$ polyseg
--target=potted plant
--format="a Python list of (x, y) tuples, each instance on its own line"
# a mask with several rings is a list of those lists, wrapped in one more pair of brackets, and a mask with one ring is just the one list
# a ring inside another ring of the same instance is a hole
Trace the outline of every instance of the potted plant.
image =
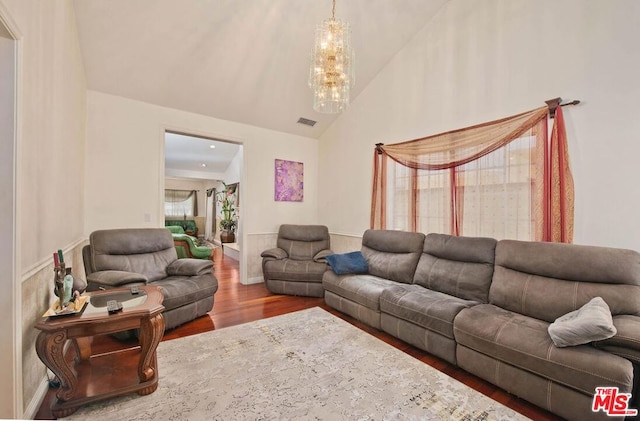
[(218, 201), (221, 205), (221, 216), (220, 227), (221, 231), (220, 236), (220, 241), (223, 243), (235, 242), (235, 230), (237, 226), (237, 222), (236, 209), (234, 208), (236, 187), (237, 185), (228, 186), (223, 182), (224, 188), (225, 189), (218, 193)]
[(222, 243), (229, 243), (235, 241), (235, 229), (237, 225), (236, 221), (229, 219), (224, 219), (220, 221), (221, 234), (220, 232), (220, 239)]

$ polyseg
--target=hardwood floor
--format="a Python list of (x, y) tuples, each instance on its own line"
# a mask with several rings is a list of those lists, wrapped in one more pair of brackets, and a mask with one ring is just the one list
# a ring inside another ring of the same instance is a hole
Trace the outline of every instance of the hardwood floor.
[[(367, 326), (346, 315), (340, 313), (327, 306), (322, 298), (298, 297), (269, 294), (263, 284), (243, 285), (239, 283), (239, 268), (236, 260), (224, 256), (219, 247), (214, 257), (214, 270), (219, 283), (219, 288), (216, 294), (213, 311), (209, 314), (165, 333), (163, 340), (169, 340), (292, 312), (317, 306), (326, 310), (412, 356), (524, 415), (535, 420), (561, 420), (558, 417), (510, 394), (444, 361), (399, 340), (385, 333)], [(122, 373), (122, 369), (128, 370), (135, 369), (136, 359), (136, 352), (112, 353), (121, 349), (135, 348), (136, 341), (121, 342), (109, 336), (102, 336), (94, 339), (93, 347), (94, 353), (109, 354), (110, 358), (100, 367), (91, 367), (92, 373), (100, 372), (100, 379), (95, 383), (106, 384), (115, 384)], [(35, 419), (53, 419), (49, 408), (55, 396), (56, 389), (50, 388), (37, 414)]]

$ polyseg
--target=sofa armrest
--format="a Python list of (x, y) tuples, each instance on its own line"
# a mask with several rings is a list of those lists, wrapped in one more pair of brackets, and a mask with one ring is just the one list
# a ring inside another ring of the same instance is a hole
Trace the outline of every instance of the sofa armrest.
[(167, 274), (170, 276), (197, 276), (213, 272), (212, 271), (213, 265), (213, 261), (193, 258), (184, 258), (176, 260), (167, 266)]
[(640, 365), (640, 351), (635, 349), (631, 349), (626, 347), (622, 347), (609, 345), (596, 345), (597, 348), (610, 353), (626, 359), (637, 365)]
[(331, 250), (327, 249), (323, 250), (322, 250), (316, 254), (313, 258), (314, 261), (318, 263), (327, 263), (327, 261), (326, 257), (330, 255), (334, 254)]
[(141, 274), (132, 272), (111, 270), (101, 271), (91, 273), (87, 277), (87, 283), (93, 283), (101, 286), (116, 287), (132, 283), (141, 283), (148, 284), (148, 278)]
[(631, 315), (620, 315), (613, 317), (613, 322), (617, 332), (614, 336), (608, 339), (593, 342), (593, 345), (598, 348), (629, 359), (636, 363), (640, 363), (640, 317)]
[(640, 352), (640, 317), (631, 315), (620, 315), (613, 317), (613, 323), (617, 331), (616, 335), (608, 339), (594, 342), (594, 345), (598, 347), (613, 346), (633, 349)]
[(261, 257), (265, 258), (269, 258), (277, 260), (281, 260), (286, 258), (288, 257), (288, 253), (283, 249), (279, 248), (276, 248), (278, 247), (266, 250), (261, 253)]

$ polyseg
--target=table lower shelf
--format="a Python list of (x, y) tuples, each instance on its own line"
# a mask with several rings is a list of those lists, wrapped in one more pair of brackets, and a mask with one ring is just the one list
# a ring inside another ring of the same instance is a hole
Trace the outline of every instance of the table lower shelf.
[(78, 381), (75, 394), (72, 400), (64, 401), (55, 399), (51, 407), (52, 414), (56, 417), (65, 417), (75, 412), (80, 406), (131, 393), (137, 393), (141, 395), (146, 395), (156, 391), (158, 384), (158, 379), (157, 375), (145, 382), (140, 382), (137, 374), (138, 360), (141, 353), (140, 346), (127, 349), (93, 356), (87, 360), (76, 362), (74, 368), (77, 374)]

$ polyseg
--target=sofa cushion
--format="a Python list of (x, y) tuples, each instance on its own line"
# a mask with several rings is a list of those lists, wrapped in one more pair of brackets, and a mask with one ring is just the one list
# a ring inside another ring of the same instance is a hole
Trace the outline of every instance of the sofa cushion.
[(593, 394), (597, 386), (616, 386), (625, 391), (631, 390), (633, 379), (633, 370), (631, 362), (623, 358), (587, 345), (563, 348), (559, 348), (554, 345), (547, 331), (549, 323), (499, 308), (490, 304), (482, 304), (463, 309), (454, 320), (454, 334), (458, 344), (489, 356), (505, 363), (531, 372), (540, 376), (570, 387), (589, 395)]
[(497, 241), (491, 238), (469, 237), (458, 237), (450, 235), (430, 233), (425, 237), (423, 252), (418, 263), (413, 282), (427, 288), (467, 300), (472, 300), (487, 303), (489, 296), (489, 291), (493, 273), (495, 249)]
[(408, 284), (412, 283), (416, 267), (421, 254), (425, 237), (423, 233), (386, 230), (366, 230), (363, 236), (362, 243), (362, 253), (367, 261), (369, 268), (369, 274), (378, 277)]
[(321, 283), (324, 272), (327, 270), (327, 264), (316, 262), (312, 260), (305, 261), (288, 259), (278, 260), (271, 260), (263, 262), (263, 271), (266, 279), (294, 281), (307, 282), (311, 281)]
[(397, 285), (396, 282), (366, 274), (352, 275), (337, 275), (331, 271), (327, 271), (323, 278), (323, 285), (324, 289), (349, 300), (357, 303), (375, 311), (380, 311), (380, 296), (385, 288), (391, 287)]
[(163, 305), (166, 311), (181, 307), (186, 305), (214, 295), (218, 288), (218, 280), (210, 273), (205, 275), (188, 277), (182, 276), (171, 276), (151, 284), (161, 287), (164, 298)]
[(500, 240), (496, 247), (495, 269), (490, 289), (489, 303), (522, 314), (550, 322), (565, 314), (577, 309), (595, 297), (600, 296), (607, 302), (613, 315), (640, 314), (640, 253), (629, 250), (555, 243), (529, 242), (510, 240)]
[(380, 308), (381, 312), (389, 314), (427, 329), (452, 339), (454, 338), (453, 327), (453, 320), (462, 309), (478, 303), (472, 301), (468, 301), (439, 292), (426, 289), (418, 285), (399, 285), (386, 288), (382, 293), (380, 299)]
[(330, 267), (336, 275), (350, 274), (367, 273), (368, 269), (368, 265), (364, 257), (360, 251), (356, 251), (348, 253), (328, 255), (325, 257)]
[(609, 308), (605, 301), (600, 297), (595, 297), (590, 301), (579, 309), (562, 316), (555, 320), (548, 328), (548, 332), (555, 345), (559, 347), (574, 346), (589, 343), (595, 341), (607, 339), (615, 335), (616, 331)]

